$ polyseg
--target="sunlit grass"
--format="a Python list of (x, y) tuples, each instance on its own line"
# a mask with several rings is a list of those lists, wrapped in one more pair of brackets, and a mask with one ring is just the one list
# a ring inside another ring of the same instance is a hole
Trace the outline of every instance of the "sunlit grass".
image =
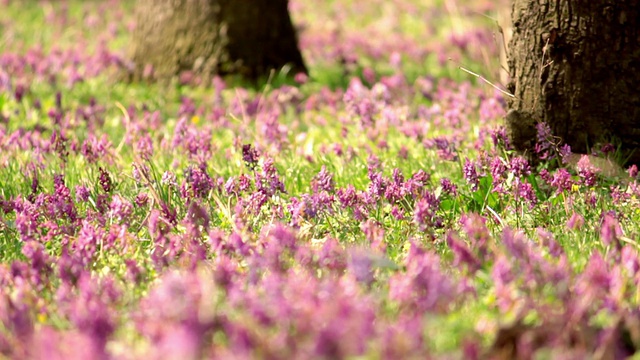
[[(638, 304), (636, 259), (640, 193), (633, 177), (597, 175), (592, 184), (575, 164), (569, 167), (567, 188), (550, 180), (564, 164), (559, 160), (529, 162), (529, 172), (521, 168), (523, 157), (494, 140), (502, 126), (503, 96), (469, 71), (493, 81), (498, 77), (498, 46), (491, 44), (496, 9), (469, 1), (371, 3), (359, 1), (291, 2), (310, 74), (305, 83), (296, 82), (285, 69), (252, 84), (232, 77), (204, 86), (176, 80), (169, 84), (123, 83), (117, 76), (119, 66), (93, 58), (103, 38), (110, 55), (126, 57), (131, 4), (127, 2), (34, 2), (0, 4), (0, 81), (5, 74), (10, 83), (0, 86), (0, 265), (3, 287), (0, 298), (0, 333), (14, 345), (14, 350), (0, 349), (4, 356), (18, 358), (41, 347), (46, 338), (59, 344), (90, 343), (84, 356), (180, 357), (192, 350), (186, 343), (170, 346), (174, 335), (194, 342), (198, 358), (243, 353), (259, 358), (333, 357), (398, 358), (432, 354), (464, 358), (473, 346), (486, 357), (500, 329), (524, 323), (533, 334), (537, 326), (556, 326), (559, 318), (600, 335), (618, 325), (612, 319), (628, 317)], [(9, 73), (10, 56), (24, 56), (35, 49), (43, 53), (36, 64), (51, 66), (41, 73), (28, 66)], [(541, 353), (567, 350), (572, 344), (543, 343)], [(28, 338), (15, 336), (24, 316)], [(589, 343), (575, 351), (591, 352), (596, 345)], [(55, 53), (55, 49), (71, 52), (68, 58)], [(74, 70), (85, 76), (70, 82)], [(83, 72), (94, 67), (100, 69), (92, 75)]]

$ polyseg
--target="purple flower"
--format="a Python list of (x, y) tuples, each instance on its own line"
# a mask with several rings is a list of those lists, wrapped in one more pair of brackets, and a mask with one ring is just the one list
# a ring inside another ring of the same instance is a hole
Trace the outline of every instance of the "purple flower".
[(476, 165), (466, 158), (463, 167), (463, 175), (465, 179), (471, 186), (471, 191), (477, 191), (479, 184), (479, 178), (476, 169)]
[(177, 187), (176, 177), (174, 173), (170, 171), (165, 171), (162, 176), (161, 179), (161, 184), (172, 187)]
[(253, 170), (257, 167), (259, 159), (259, 155), (258, 151), (254, 148), (253, 148), (251, 144), (245, 144), (242, 146), (242, 150), (243, 160), (248, 167), (252, 170)]
[(39, 179), (37, 175), (38, 174), (34, 174), (32, 178), (31, 187), (31, 193), (29, 196), (29, 200), (33, 202), (32, 198), (33, 198), (40, 192), (40, 188)]
[(535, 146), (535, 150), (542, 160), (551, 159), (555, 156), (554, 152), (556, 145), (551, 130), (548, 124), (544, 122), (540, 122), (536, 124), (537, 136), (537, 142)]
[(181, 102), (180, 107), (178, 111), (178, 117), (184, 117), (182, 116), (190, 117), (194, 115), (195, 115), (197, 109), (195, 104), (193, 100), (190, 98), (186, 96), (182, 96), (181, 98)]
[(522, 260), (526, 261), (530, 257), (532, 249), (532, 245), (530, 240), (526, 238), (524, 234), (520, 231), (515, 231), (509, 228), (504, 228), (502, 236), (502, 242), (505, 247), (512, 256), (517, 260)]
[(279, 151), (283, 149), (283, 146), (288, 142), (288, 129), (286, 125), (282, 124), (279, 120), (282, 114), (281, 110), (276, 107), (259, 111), (256, 118), (256, 122), (261, 133), (263, 141), (265, 141)]
[(547, 169), (542, 169), (539, 171), (539, 175), (542, 180), (549, 184), (550, 184), (552, 180), (552, 176)]
[(323, 165), (320, 172), (315, 176), (312, 182), (311, 187), (314, 192), (325, 191), (331, 193), (334, 191), (335, 185), (333, 179), (333, 175), (327, 171), (326, 166)]
[(296, 227), (300, 226), (302, 221), (305, 217), (305, 209), (306, 205), (305, 201), (299, 199), (293, 196), (289, 201), (287, 207), (291, 215), (290, 225)]
[(538, 201), (537, 196), (533, 187), (529, 182), (523, 182), (518, 184), (517, 194), (516, 198), (522, 198), (526, 200), (529, 204), (529, 208), (532, 209), (534, 208)]
[(260, 173), (256, 172), (255, 175), (255, 180), (256, 186), (258, 191), (263, 193), (267, 196), (270, 197), (280, 192), (285, 193), (284, 183), (281, 181), (274, 163), (274, 160), (271, 158), (266, 158), (263, 163), (262, 170)]
[(479, 110), (481, 122), (485, 123), (491, 120), (502, 118), (505, 115), (504, 100), (498, 95), (481, 101)]
[(409, 155), (409, 149), (404, 145), (402, 145), (398, 151), (398, 157), (403, 160), (407, 160), (407, 159)]
[(415, 243), (412, 243), (410, 250), (405, 263), (406, 269), (405, 273), (393, 275), (390, 281), (389, 296), (393, 299), (397, 301), (403, 306), (419, 313), (430, 312), (441, 312), (446, 311), (455, 297), (459, 292), (457, 285), (441, 270), (439, 257), (418, 247)]
[(551, 181), (550, 185), (556, 188), (556, 193), (560, 194), (562, 192), (571, 190), (572, 186), (575, 182), (571, 179), (571, 175), (565, 168), (560, 168), (555, 172)]
[(598, 201), (599, 197), (596, 191), (593, 190), (588, 194), (586, 196), (585, 202), (590, 206), (593, 207), (595, 207)]
[(216, 284), (220, 286), (227, 291), (231, 288), (234, 283), (234, 278), (238, 272), (237, 264), (233, 261), (229, 259), (226, 255), (220, 255), (216, 258), (214, 263), (215, 267), (213, 271), (213, 278)]
[(161, 212), (153, 208), (149, 214), (147, 222), (149, 233), (151, 237), (155, 239), (168, 232), (167, 220), (163, 218)]
[(602, 146), (600, 150), (602, 153), (606, 155), (615, 151), (615, 147), (611, 143), (607, 143)]
[(82, 226), (75, 241), (72, 245), (73, 249), (73, 256), (79, 256), (84, 266), (89, 265), (93, 260), (95, 254), (104, 237), (104, 231), (96, 227), (86, 220), (82, 220)]
[(374, 116), (378, 114), (377, 106), (378, 108), (377, 101), (371, 96), (370, 92), (358, 79), (354, 78), (351, 82), (347, 90), (344, 95), (343, 100), (349, 113), (353, 116), (359, 118), (359, 123), (361, 127), (365, 129), (373, 127), (374, 121), (375, 123)]
[(430, 180), (430, 175), (423, 171), (424, 170), (419, 170), (409, 179), (404, 183), (404, 193), (409, 194), (415, 197), (417, 197), (423, 193)]
[(464, 230), (471, 244), (470, 248), (475, 249), (482, 261), (488, 253), (488, 245), (491, 238), (489, 231), (486, 225), (486, 219), (480, 215), (475, 213), (470, 213), (462, 215), (461, 222)]
[(454, 233), (450, 231), (447, 235), (447, 244), (453, 253), (454, 255), (454, 259), (453, 266), (457, 267), (461, 265), (466, 265), (470, 273), (473, 273), (481, 267), (481, 263), (480, 262), (465, 243), (457, 237)]
[(320, 269), (325, 269), (333, 271), (340, 273), (347, 268), (347, 258), (346, 254), (344, 250), (336, 239), (332, 238), (327, 238), (324, 243), (318, 255), (319, 257), (318, 261)]
[(19, 196), (14, 202), (14, 209), (16, 214), (15, 219), (15, 225), (22, 240), (27, 241), (33, 239), (38, 234), (39, 214), (36, 206)]
[(346, 188), (341, 188), (337, 190), (338, 199), (342, 206), (346, 208), (351, 207), (358, 203), (358, 198), (356, 190), (353, 185), (349, 184)]
[(427, 192), (423, 198), (418, 201), (415, 205), (414, 210), (414, 221), (420, 230), (424, 231), (431, 227), (439, 227), (441, 224), (441, 220), (436, 214), (436, 212), (439, 207), (439, 201), (431, 192)]
[[(24, 280), (24, 275), (29, 272), (26, 264), (20, 261), (15, 261), (11, 267), (13, 278), (16, 283), (10, 291), (12, 293), (3, 293), (0, 302), (0, 306), (2, 306), (2, 313), (0, 317), (3, 327), (8, 334), (3, 334), (2, 341), (2, 348), (3, 356), (12, 355), (19, 358), (22, 349), (25, 345), (30, 344), (34, 333), (33, 307), (30, 303), (38, 298), (31, 294), (30, 288)], [(23, 268), (18, 271), (18, 267)], [(10, 345), (9, 341), (14, 344)]]
[(101, 187), (105, 193), (111, 193), (113, 189), (113, 184), (110, 176), (108, 172), (101, 167), (99, 167), (99, 176), (98, 181)]
[(114, 219), (115, 219), (119, 222), (127, 222), (130, 217), (133, 213), (133, 205), (129, 201), (125, 199), (121, 196), (116, 194), (112, 198), (110, 206), (109, 216)]
[(595, 185), (596, 181), (596, 174), (601, 171), (591, 163), (589, 156), (585, 155), (582, 155), (576, 166), (579, 175), (582, 179), (583, 184), (590, 187)]
[(100, 159), (104, 159), (110, 148), (111, 144), (105, 134), (99, 139), (94, 136), (95, 135), (90, 134), (88, 138), (84, 141), (81, 147), (81, 151), (82, 155), (86, 158), (89, 163), (95, 163)]
[(553, 234), (542, 227), (537, 227), (536, 231), (540, 240), (541, 240), (543, 245), (546, 246), (552, 256), (557, 257), (561, 256), (564, 252), (563, 249), (553, 237)]
[(250, 255), (252, 251), (252, 246), (243, 240), (241, 235), (235, 232), (228, 237), (228, 242), (232, 249), (240, 255), (245, 257)]
[(96, 198), (96, 208), (100, 214), (106, 214), (106, 213), (109, 209), (110, 203), (109, 198), (109, 194), (98, 194)]
[(70, 192), (69, 188), (65, 184), (62, 175), (54, 175), (54, 192), (53, 196), (52, 201), (54, 208), (54, 212), (57, 217), (65, 216), (69, 221), (74, 222), (77, 220), (77, 212), (74, 204), (71, 198)]
[(385, 190), (384, 197), (390, 202), (388, 203), (394, 204), (402, 200), (406, 196), (406, 192), (403, 181), (398, 182), (394, 181), (389, 183)]
[(505, 192), (502, 186), (505, 179), (505, 175), (507, 171), (507, 166), (504, 159), (498, 156), (492, 158), (490, 166), (490, 171), (493, 179), (494, 191)]
[(50, 269), (51, 260), (50, 256), (46, 252), (44, 246), (40, 243), (36, 241), (26, 241), (22, 248), (22, 254), (28, 259), (31, 266), (35, 271), (39, 273), (44, 272), (48, 272)]
[(174, 129), (174, 136), (171, 145), (173, 148), (177, 148), (182, 145), (183, 142), (185, 142), (185, 138), (187, 134), (188, 130), (188, 125), (187, 121), (188, 121), (186, 117), (180, 117)]
[(264, 205), (268, 202), (269, 199), (266, 193), (261, 191), (257, 191), (249, 195), (249, 196), (246, 200), (246, 211), (251, 214), (255, 215), (259, 214), (262, 207)]
[(148, 194), (146, 193), (139, 193), (136, 197), (134, 201), (137, 207), (140, 208), (147, 206), (149, 198)]
[(126, 259), (125, 262), (127, 279), (132, 282), (136, 284), (140, 284), (144, 277), (144, 269), (140, 266), (138, 264), (135, 260), (131, 259)]
[(365, 235), (366, 239), (370, 242), (371, 246), (374, 250), (382, 253), (386, 253), (386, 244), (384, 240), (385, 232), (384, 227), (373, 219), (370, 219), (361, 224), (360, 228)]
[(368, 286), (374, 282), (374, 275), (373, 260), (372, 255), (362, 249), (350, 251), (350, 255), (348, 264), (349, 272), (354, 275), (355, 279), (359, 282), (364, 284)]
[(583, 216), (575, 212), (574, 212), (568, 221), (566, 225), (568, 229), (572, 230), (576, 230), (581, 228), (584, 225), (585, 221)]
[(574, 317), (582, 317), (588, 308), (592, 307), (599, 300), (603, 300), (604, 296), (609, 293), (610, 287), (612, 283), (612, 278), (607, 265), (599, 252), (593, 252), (583, 272), (576, 281), (575, 289), (576, 293), (576, 304), (572, 310)]
[(611, 245), (612, 243), (618, 248), (622, 247), (621, 246), (619, 239), (623, 236), (623, 232), (621, 227), (616, 218), (612, 215), (607, 213), (603, 216), (600, 232), (600, 237), (603, 243), (607, 246)]
[(238, 191), (243, 192), (249, 191), (251, 189), (252, 185), (250, 177), (244, 174), (241, 174), (238, 179)]
[(637, 275), (640, 270), (640, 261), (638, 257), (638, 254), (636, 250), (629, 246), (623, 246), (621, 253), (621, 263), (627, 271), (629, 276), (637, 280)]
[(332, 206), (334, 202), (334, 196), (324, 191), (316, 194), (313, 194), (310, 198), (311, 201), (318, 210), (321, 211), (330, 213), (334, 212)]
[(149, 160), (153, 155), (154, 149), (152, 140), (149, 134), (143, 134), (139, 139), (136, 145), (137, 154), (144, 160)]
[[(138, 330), (153, 343), (150, 358), (195, 358), (203, 356), (202, 352), (207, 338), (212, 336), (211, 332), (222, 325), (217, 315), (208, 311), (201, 312), (213, 304), (207, 300), (215, 296), (211, 291), (206, 279), (201, 278), (195, 273), (184, 273), (170, 272), (163, 276), (158, 286), (153, 289), (141, 302), (139, 309), (135, 317)], [(234, 324), (230, 320), (229, 324)]]
[(71, 321), (75, 324), (79, 331), (86, 333), (90, 338), (93, 345), (96, 358), (108, 358), (106, 351), (106, 345), (109, 338), (114, 331), (116, 325), (109, 307), (119, 296), (119, 292), (116, 290), (112, 280), (108, 278), (99, 281), (84, 273), (78, 282), (79, 293), (77, 298), (71, 301), (69, 312)]
[(610, 194), (612, 198), (614, 204), (618, 205), (627, 200), (631, 198), (631, 194), (626, 192), (624, 188), (623, 190), (620, 186), (611, 186), (610, 189)]
[[(51, 138), (50, 143), (51, 143), (56, 154), (61, 158), (63, 162), (66, 162), (69, 152), (67, 144), (68, 140), (61, 131), (54, 131)], [(54, 111), (56, 110), (51, 110)]]
[(457, 196), (457, 187), (450, 179), (446, 178), (442, 178), (441, 181), (441, 185), (445, 193), (450, 195), (454, 197)]
[(294, 77), (294, 81), (299, 84), (303, 84), (307, 82), (308, 78), (308, 77), (305, 73), (299, 72), (301, 73), (296, 73), (296, 75)]
[(565, 144), (561, 146), (559, 152), (563, 164), (567, 164), (569, 162), (570, 156), (572, 153), (570, 145), (566, 144)]
[(189, 167), (186, 172), (185, 180), (180, 190), (181, 194), (184, 198), (191, 198), (195, 197), (200, 198), (206, 198), (213, 189), (215, 185), (213, 181), (206, 171), (198, 167)]
[(516, 177), (528, 176), (531, 172), (531, 170), (527, 160), (520, 156), (515, 156), (517, 157), (512, 158), (509, 165), (509, 169), (513, 172)]
[(148, 166), (149, 165), (143, 164), (133, 163), (132, 166), (132, 176), (135, 181), (139, 184), (143, 179), (143, 178), (148, 179), (150, 178), (150, 170)]
[(323, 191), (317, 194), (310, 195), (308, 194), (302, 194), (299, 200), (297, 198), (293, 198), (291, 203), (288, 207), (292, 215), (292, 222), (297, 225), (299, 225), (299, 219), (313, 219), (325, 212), (331, 213), (334, 200), (333, 196)]
[(444, 137), (438, 137), (433, 139), (426, 139), (422, 142), (425, 147), (430, 149), (436, 147), (438, 156), (443, 160), (450, 161), (457, 161), (456, 145), (448, 139)]
[(263, 227), (260, 237), (260, 241), (264, 248), (261, 254), (257, 255), (252, 261), (263, 269), (267, 269), (271, 271), (283, 273), (288, 270), (289, 266), (288, 258), (295, 253), (297, 246), (297, 240), (295, 234), (291, 229), (279, 224), (276, 225)]
[(502, 126), (492, 131), (491, 132), (491, 138), (493, 143), (495, 147), (501, 146), (502, 145), (503, 146), (505, 150), (510, 150), (512, 149), (507, 135), (506, 128)]
[(381, 172), (382, 170), (382, 164), (378, 156), (371, 154), (370, 153), (367, 159), (367, 172), (370, 179), (374, 175)]
[(227, 195), (238, 195), (238, 182), (233, 176), (228, 178), (223, 187)]
[(387, 186), (387, 181), (383, 177), (381, 172), (374, 173), (369, 173), (369, 177), (371, 181), (368, 188), (368, 193), (374, 203), (379, 200), (385, 193)]
[(26, 89), (24, 85), (22, 84), (18, 84), (15, 86), (14, 95), (16, 100), (19, 104), (21, 102), (26, 91)]
[(491, 275), (496, 290), (497, 302), (499, 308), (503, 313), (511, 309), (514, 300), (510, 286), (516, 277), (515, 272), (510, 261), (501, 253), (494, 262)]

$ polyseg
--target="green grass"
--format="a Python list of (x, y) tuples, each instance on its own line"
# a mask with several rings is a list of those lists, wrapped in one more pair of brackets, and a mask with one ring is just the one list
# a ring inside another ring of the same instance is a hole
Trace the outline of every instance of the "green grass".
[[(478, 148), (473, 146), (482, 131), (500, 126), (500, 118), (482, 124), (477, 111), (480, 96), (491, 96), (494, 89), (462, 70), (460, 66), (491, 79), (497, 78), (498, 56), (488, 50), (480, 56), (471, 52), (459, 53), (460, 61), (439, 62), (436, 45), (448, 46), (447, 35), (476, 27), (493, 28), (492, 21), (478, 14), (466, 15), (444, 9), (442, 2), (428, 4), (413, 4), (420, 8), (432, 6), (445, 16), (427, 20), (400, 13), (396, 33), (434, 51), (419, 61), (404, 53), (399, 70), (392, 68), (385, 53), (378, 58), (368, 57), (363, 49), (354, 50), (360, 62), (351, 69), (324, 59), (310, 63), (310, 81), (298, 87), (284, 71), (253, 83), (230, 77), (222, 94), (225, 120), (214, 126), (208, 115), (216, 106), (214, 89), (181, 85), (137, 84), (121, 83), (109, 72), (69, 87), (62, 82), (52, 84), (40, 78), (29, 83), (29, 91), (20, 103), (9, 93), (0, 93), (0, 114), (9, 119), (3, 125), (6, 134), (43, 127), (42, 140), (49, 139), (58, 126), (46, 114), (55, 107), (56, 92), (62, 93), (62, 106), (71, 118), (66, 130), (68, 157), (63, 159), (55, 152), (40, 154), (28, 149), (8, 150), (0, 154), (0, 199), (6, 200), (31, 194), (32, 179), (36, 176), (42, 193), (54, 194), (54, 176), (62, 174), (74, 200), (77, 186), (87, 186), (91, 192), (89, 201), (77, 204), (80, 217), (99, 211), (98, 196), (104, 194), (98, 182), (99, 168), (105, 168), (114, 182), (114, 193), (132, 202), (140, 193), (148, 194), (150, 200), (145, 206), (135, 206), (124, 239), (129, 245), (115, 250), (102, 246), (90, 268), (97, 278), (114, 277), (125, 290), (122, 314), (135, 307), (160, 280), (163, 270), (155, 268), (150, 258), (155, 246), (147, 222), (151, 210), (160, 210), (159, 201), (170, 203), (182, 220), (189, 210), (178, 188), (186, 177), (186, 168), (198, 165), (185, 149), (171, 146), (182, 97), (188, 97), (207, 113), (186, 118), (188, 124), (211, 135), (212, 156), (206, 161), (206, 169), (214, 181), (252, 174), (243, 162), (240, 144), (254, 144), (273, 157), (280, 177), (284, 180), (286, 192), (269, 200), (258, 213), (249, 216), (246, 236), (255, 241), (261, 229), (276, 221), (272, 210), (282, 206), (285, 221), (289, 220), (291, 200), (311, 193), (311, 181), (324, 165), (333, 176), (336, 188), (351, 186), (365, 192), (371, 182), (366, 171), (370, 154), (379, 158), (385, 178), (390, 178), (395, 167), (407, 178), (421, 170), (431, 174), (429, 189), (441, 195), (437, 215), (442, 218), (444, 227), (421, 232), (411, 217), (417, 200), (407, 196), (399, 205), (407, 214), (401, 221), (391, 215), (392, 204), (381, 200), (366, 217), (383, 227), (387, 261), (376, 270), (375, 298), (386, 305), (389, 319), (398, 314), (397, 305), (385, 297), (388, 278), (405, 269), (403, 263), (412, 240), (437, 253), (447, 273), (471, 281), (476, 292), (475, 301), (462, 301), (445, 314), (427, 315), (425, 334), (428, 348), (438, 354), (461, 356), (460, 350), (467, 338), (480, 338), (480, 344), (489, 348), (499, 326), (517, 321), (518, 313), (500, 313), (491, 276), (492, 262), (484, 263), (478, 272), (470, 275), (465, 269), (451, 266), (454, 256), (445, 239), (449, 231), (465, 234), (459, 219), (466, 213), (480, 213), (487, 221), (493, 248), (502, 249), (500, 233), (507, 227), (523, 231), (535, 244), (539, 243), (537, 228), (546, 228), (565, 251), (570, 266), (579, 274), (595, 250), (609, 255), (615, 251), (600, 241), (601, 214), (615, 209), (625, 230), (624, 245), (637, 248), (639, 212), (636, 195), (620, 203), (613, 203), (610, 187), (624, 184), (620, 179), (600, 179), (592, 189), (581, 184), (557, 195), (536, 173), (521, 180), (535, 184), (538, 204), (531, 209), (511, 193), (502, 196), (494, 191), (491, 176), (482, 177), (478, 190), (472, 191), (463, 176), (463, 160), (496, 155), (508, 160), (517, 154), (493, 147), (488, 136)], [(378, 79), (400, 72), (411, 88), (418, 77), (434, 77), (437, 87), (468, 82), (471, 90), (464, 100), (470, 104), (464, 131), (432, 120), (417, 119), (417, 108), (440, 104), (445, 112), (451, 104), (445, 99), (428, 99), (418, 94), (397, 98), (386, 107), (404, 109), (414, 121), (429, 128), (426, 137), (463, 136), (455, 161), (443, 161), (434, 149), (426, 148), (418, 138), (406, 136), (394, 125), (372, 137), (344, 107), (342, 91), (346, 90), (353, 76), (365, 81), (364, 68), (373, 68)], [(23, 53), (36, 45), (46, 53), (53, 48), (72, 48), (80, 41), (99, 37), (110, 23), (116, 26), (117, 35), (109, 40), (108, 47), (126, 53), (131, 4), (124, 4), (125, 18), (119, 22), (111, 11), (99, 17), (97, 29), (82, 29), (81, 14), (99, 11), (100, 2), (68, 1), (68, 24), (47, 24), (46, 15), (65, 6), (61, 3), (14, 2), (4, 7), (0, 19), (0, 53)], [(352, 209), (334, 205), (330, 211), (300, 223), (298, 237), (312, 244), (334, 237), (347, 247), (367, 245), (368, 241)], [(280, 150), (266, 139), (262, 120), (242, 114), (248, 104), (232, 106), (242, 98), (240, 87), (247, 87), (248, 98), (260, 97), (265, 109), (277, 103), (271, 99), (283, 85), (296, 86), (303, 100), (297, 107), (286, 103), (276, 121), (286, 130)], [(333, 23), (346, 35), (389, 30), (384, 23), (385, 5), (362, 9), (362, 4)], [(210, 216), (211, 226), (227, 233), (234, 232), (237, 198), (214, 190), (202, 200)], [(7, 264), (24, 258), (14, 212), (0, 216), (0, 263)], [(315, 5), (304, 4), (294, 18), (310, 26), (308, 32), (324, 29), (334, 7), (347, 7), (352, 2), (329, 2)], [(91, 164), (81, 153), (82, 144), (92, 134), (99, 138), (104, 134), (110, 143), (106, 156)], [(142, 116), (141, 108), (161, 113), (162, 125), (157, 129), (136, 129), (139, 124), (125, 113), (130, 106), (138, 110), (136, 116)], [(89, 104), (93, 98), (104, 107), (104, 124), (91, 124), (71, 114)], [(138, 135), (148, 132), (152, 139), (155, 152), (149, 161), (142, 161), (135, 151)], [(59, 257), (66, 242), (78, 238), (78, 233), (55, 236), (46, 246), (47, 253)], [(127, 280), (125, 259), (136, 259), (145, 271), (139, 285)], [(116, 336), (126, 347), (139, 341), (131, 324), (124, 321)], [(337, 97), (337, 107), (319, 100), (316, 109), (305, 109), (306, 101), (322, 93), (327, 88)], [(69, 320), (57, 314), (54, 305), (42, 322), (57, 328), (71, 328)], [(438, 181), (446, 177), (458, 186), (458, 196), (443, 195)], [(133, 163), (149, 165), (149, 178), (139, 182), (133, 179)], [(566, 223), (574, 212), (584, 215), (584, 227), (568, 231)], [(45, 285), (41, 296), (47, 304), (54, 304), (57, 282)], [(558, 305), (551, 289), (543, 288), (533, 297), (545, 303)], [(164, 171), (171, 171), (177, 176), (177, 188), (161, 182)], [(62, 227), (70, 224), (67, 219), (39, 214)], [(542, 321), (533, 311), (524, 319), (533, 325)], [(183, 236), (187, 230), (180, 224), (170, 234)], [(108, 219), (104, 230), (116, 229), (117, 221)], [(424, 40), (425, 20), (434, 31)], [(96, 42), (88, 41), (85, 52), (95, 52)], [(398, 156), (402, 148), (410, 150), (406, 160)], [(627, 306), (638, 305), (638, 297), (628, 300)], [(332, 149), (335, 144), (342, 146), (342, 156)], [(597, 200), (594, 205), (588, 203), (593, 193)], [(387, 147), (378, 147), (380, 139), (386, 141)], [(546, 259), (552, 256), (540, 249)]]

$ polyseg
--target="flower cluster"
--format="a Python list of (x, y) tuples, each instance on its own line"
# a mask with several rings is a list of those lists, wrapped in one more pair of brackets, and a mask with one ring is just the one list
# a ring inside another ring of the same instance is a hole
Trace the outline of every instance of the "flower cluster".
[[(112, 73), (130, 66), (121, 53), (133, 20), (125, 2), (56, 2), (30, 6), (0, 0), (0, 25), (5, 31), (0, 50), (0, 358), (166, 359), (235, 358), (307, 359), (346, 358), (624, 358), (640, 351), (640, 296), (640, 259), (637, 248), (640, 195), (637, 166), (610, 178), (593, 155), (580, 157), (555, 139), (548, 125), (538, 123), (537, 160), (514, 153), (501, 121), (507, 102), (492, 89), (450, 75), (449, 60), (480, 65), (489, 56), (499, 56), (489, 30), (466, 16), (495, 10), (496, 2), (460, 2), (459, 16), (470, 23), (468, 32), (432, 28), (437, 16), (447, 10), (440, 2), (399, 1), (381, 11), (364, 0), (308, 3), (292, 0), (289, 6), (300, 26), (300, 42), (312, 75), (297, 74), (288, 86), (279, 78), (257, 91), (231, 79), (214, 78), (209, 85), (192, 74), (182, 74), (175, 90), (149, 84), (113, 84)], [(41, 38), (25, 39), (24, 26), (30, 26)], [(599, 152), (611, 158), (615, 148), (607, 143)], [(193, 85), (211, 86), (206, 92)]]

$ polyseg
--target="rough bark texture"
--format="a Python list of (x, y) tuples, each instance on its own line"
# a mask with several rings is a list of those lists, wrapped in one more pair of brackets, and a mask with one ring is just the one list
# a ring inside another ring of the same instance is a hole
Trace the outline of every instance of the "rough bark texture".
[(131, 76), (134, 80), (144, 79), (169, 80), (184, 71), (189, 71), (196, 75), (207, 77), (217, 74), (239, 74), (249, 78), (255, 78), (268, 74), (271, 69), (280, 69), (286, 66), (291, 66), (291, 73), (307, 72), (299, 49), (296, 36), (288, 11), (288, 0), (138, 0), (136, 6), (136, 26), (132, 38), (130, 57), (134, 64)]
[(573, 151), (585, 153), (600, 143), (614, 141), (620, 144), (632, 163), (640, 163), (640, 0), (514, 0), (512, 17), (514, 29), (513, 37), (509, 47), (509, 68), (512, 80), (508, 88), (516, 98), (510, 100), (507, 118), (507, 126), (513, 145), (520, 151), (532, 151), (536, 137), (535, 125), (539, 120), (548, 123), (554, 134), (570, 145)]

